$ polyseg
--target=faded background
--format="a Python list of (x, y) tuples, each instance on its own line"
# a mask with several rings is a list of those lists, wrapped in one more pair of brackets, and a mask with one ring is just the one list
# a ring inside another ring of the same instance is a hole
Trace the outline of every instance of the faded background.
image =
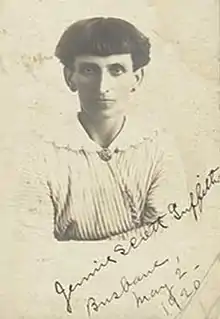
[[(2, 219), (1, 226), (1, 262), (0, 317), (10, 319), (33, 318), (55, 319), (68, 317), (64, 311), (64, 301), (54, 293), (53, 283), (58, 277), (66, 283), (74, 282), (90, 271), (94, 259), (108, 255), (112, 247), (112, 243), (94, 244), (77, 244), (73, 243), (59, 244), (52, 238), (52, 211), (41, 182), (40, 172), (36, 169), (41, 150), (40, 141), (55, 138), (60, 134), (65, 134), (65, 127), (71, 124), (70, 120), (77, 108), (77, 99), (67, 90), (62, 77), (61, 67), (53, 56), (55, 46), (63, 30), (75, 20), (100, 15), (124, 18), (132, 22), (150, 38), (152, 45), (152, 60), (146, 71), (145, 83), (135, 106), (143, 112), (156, 114), (164, 124), (174, 135), (182, 157), (190, 191), (199, 178), (202, 182), (210, 169), (220, 165), (220, 122), (218, 68), (219, 47), (218, 34), (219, 24), (218, 17), (219, 13), (218, 0), (147, 0), (126, 1), (106, 0), (81, 1), (59, 0), (0, 0), (0, 104), (1, 108), (0, 127), (0, 208)], [(206, 265), (213, 257), (218, 250), (220, 223), (220, 205), (219, 186), (216, 186), (207, 197), (203, 215), (200, 224), (196, 225), (190, 220), (186, 222), (188, 228), (181, 231), (166, 236), (166, 240), (173, 243), (169, 253), (177, 251), (190, 261), (194, 255)], [(132, 309), (124, 311), (129, 306), (125, 302), (103, 314), (105, 318), (113, 318), (115, 313), (121, 314), (121, 318), (145, 317), (141, 310), (137, 313)], [(132, 268), (145, 262), (145, 256), (156, 256), (151, 251), (149, 246), (128, 260)], [(121, 268), (110, 273), (100, 282), (96, 280), (93, 287), (100, 291), (105, 288), (107, 279), (123, 275), (123, 263)], [(82, 303), (85, 297), (82, 293), (75, 302), (77, 318), (86, 318)], [(157, 252), (164, 252), (162, 241), (158, 240)], [(198, 319), (194, 316), (186, 319)]]

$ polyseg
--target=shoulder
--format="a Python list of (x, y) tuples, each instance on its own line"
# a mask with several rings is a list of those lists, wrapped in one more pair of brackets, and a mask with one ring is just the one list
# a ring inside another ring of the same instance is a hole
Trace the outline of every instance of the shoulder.
[(57, 188), (59, 188), (59, 184), (65, 184), (68, 177), (69, 169), (69, 156), (67, 151), (62, 147), (54, 141), (46, 140), (48, 139), (41, 138), (38, 144), (39, 149), (38, 154), (39, 154), (38, 161), (38, 169), (43, 179), (45, 186), (48, 182)]

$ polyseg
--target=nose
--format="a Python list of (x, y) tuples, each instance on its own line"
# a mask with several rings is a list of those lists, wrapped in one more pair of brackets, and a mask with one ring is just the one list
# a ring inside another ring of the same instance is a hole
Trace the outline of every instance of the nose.
[(101, 94), (105, 94), (110, 92), (111, 83), (111, 79), (110, 76), (107, 71), (103, 70), (102, 75), (101, 73), (100, 86), (100, 92)]

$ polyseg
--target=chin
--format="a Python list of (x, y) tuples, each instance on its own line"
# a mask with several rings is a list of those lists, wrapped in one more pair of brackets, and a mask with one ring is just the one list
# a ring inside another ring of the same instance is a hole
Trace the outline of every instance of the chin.
[(97, 113), (97, 117), (104, 119), (113, 119), (113, 118), (115, 119), (123, 116), (124, 114), (125, 116), (124, 112), (121, 112), (109, 109), (107, 109), (105, 110), (101, 112), (100, 111), (98, 115)]

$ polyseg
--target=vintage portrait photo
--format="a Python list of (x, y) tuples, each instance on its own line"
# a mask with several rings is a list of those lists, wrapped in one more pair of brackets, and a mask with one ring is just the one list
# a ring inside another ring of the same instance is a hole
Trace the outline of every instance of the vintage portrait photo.
[(165, 3), (157, 0), (127, 2), (83, 0), (79, 3), (68, 1), (23, 0), (21, 7), (13, 0), (0, 2), (0, 72), (2, 116), (0, 120), (0, 156), (1, 188), (0, 208), (3, 219), (0, 312), (4, 318), (15, 319), (115, 318), (164, 319), (220, 319), (220, 118), (219, 95), (219, 1), (200, 0), (181, 2), (169, 0)]
[[(63, 34), (56, 48), (56, 56), (63, 65), (64, 79), (71, 92), (77, 94), (79, 107), (72, 105), (79, 110), (73, 123), (72, 133), (65, 145), (57, 145), (55, 141), (51, 141), (55, 150), (54, 156), (59, 157), (59, 165), (68, 165), (68, 173), (65, 184), (58, 180), (55, 187), (49, 179), (48, 184), (54, 211), (54, 235), (59, 240), (100, 240), (128, 234), (134, 231), (143, 231), (159, 217), (165, 214), (168, 206), (175, 197), (174, 190), (178, 192), (178, 198), (184, 199), (187, 194), (184, 170), (175, 147), (170, 145), (169, 139), (155, 123), (150, 123), (146, 115), (142, 123), (135, 113), (135, 103), (138, 98), (138, 87), (142, 84), (150, 58), (150, 40), (133, 25), (127, 21), (117, 18), (96, 17), (74, 22)], [(62, 157), (66, 158), (67, 162), (62, 162)]]

